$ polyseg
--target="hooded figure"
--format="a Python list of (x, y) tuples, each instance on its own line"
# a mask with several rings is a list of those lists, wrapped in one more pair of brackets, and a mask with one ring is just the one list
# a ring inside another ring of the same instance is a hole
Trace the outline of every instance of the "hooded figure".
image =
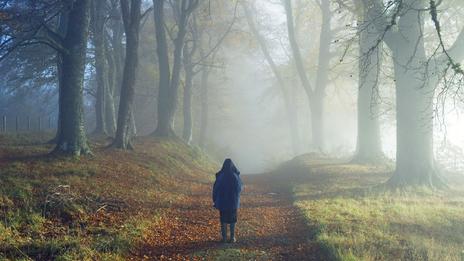
[(223, 164), (222, 168), (216, 175), (216, 180), (213, 187), (213, 197), (214, 207), (220, 211), (221, 231), (224, 243), (227, 235), (227, 228), (226, 224), (230, 224), (230, 242), (235, 242), (234, 228), (237, 221), (237, 210), (240, 205), (240, 193), (242, 189), (242, 183), (240, 177), (240, 173), (233, 163), (231, 159), (226, 159)]

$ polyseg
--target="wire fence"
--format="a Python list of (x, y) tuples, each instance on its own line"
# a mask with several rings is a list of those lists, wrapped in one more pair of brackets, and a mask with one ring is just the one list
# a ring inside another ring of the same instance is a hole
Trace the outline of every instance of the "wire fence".
[(56, 117), (50, 116), (44, 116), (46, 117), (40, 116), (36, 117), (26, 116), (9, 116), (3, 115), (1, 118), (1, 126), (0, 131), (3, 133), (7, 133), (11, 132), (14, 133), (25, 132), (29, 132), (44, 131), (53, 130), (57, 128), (57, 121)]

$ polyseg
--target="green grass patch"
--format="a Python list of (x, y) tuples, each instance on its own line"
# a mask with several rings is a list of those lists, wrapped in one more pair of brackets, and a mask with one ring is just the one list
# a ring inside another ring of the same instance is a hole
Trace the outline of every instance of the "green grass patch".
[(424, 188), (413, 188), (406, 191), (388, 192), (377, 190), (375, 186), (385, 181), (389, 175), (389, 166), (366, 166), (337, 163), (321, 162), (315, 164), (309, 161), (305, 173), (301, 172), (299, 182), (293, 186), (295, 205), (303, 211), (309, 224), (316, 232), (316, 240), (338, 260), (422, 260), (461, 261), (464, 244), (464, 190), (434, 191)]

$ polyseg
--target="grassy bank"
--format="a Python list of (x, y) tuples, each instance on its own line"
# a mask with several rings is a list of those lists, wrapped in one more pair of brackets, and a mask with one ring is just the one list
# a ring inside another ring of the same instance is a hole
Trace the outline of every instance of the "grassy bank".
[(464, 187), (461, 176), (457, 175), (449, 178), (451, 189), (447, 191), (434, 191), (424, 188), (413, 189), (409, 191), (387, 192), (379, 192), (374, 186), (388, 180), (393, 166), (367, 166), (347, 164), (342, 161), (322, 159), (317, 160), (308, 156), (298, 158), (286, 165), (293, 169), (295, 181), (293, 188), (296, 206), (304, 212), (309, 225), (314, 228), (317, 240), (333, 253), (334, 258), (340, 260), (436, 260), (444, 261), (448, 260), (461, 261), (464, 244)]
[(41, 145), (36, 140), (28, 138), (19, 143), (11, 143), (11, 137), (2, 136), (0, 140), (0, 225), (0, 260), (90, 260), (123, 260), (136, 250), (147, 231), (163, 218), (164, 211), (187, 196), (185, 188), (195, 182), (208, 182), (212, 175), (207, 175), (217, 166), (198, 149), (193, 149), (178, 141), (143, 138), (136, 142), (136, 150), (132, 152), (105, 149), (103, 143), (93, 142), (92, 147), (95, 156), (78, 159), (48, 157), (47, 153), (53, 148), (49, 145)]

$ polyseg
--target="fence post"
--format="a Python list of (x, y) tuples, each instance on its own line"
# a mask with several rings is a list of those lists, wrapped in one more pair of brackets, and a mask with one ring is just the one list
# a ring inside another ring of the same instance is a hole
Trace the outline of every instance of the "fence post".
[(42, 127), (42, 120), (40, 116), (38, 118), (38, 130), (41, 131)]
[(19, 116), (16, 116), (16, 132), (20, 131), (19, 130)]
[(2, 129), (5, 134), (6, 132), (7, 127), (6, 123), (7, 125), (6, 119), (7, 121), (6, 115), (3, 115), (2, 120)]
[(30, 116), (27, 116), (27, 130), (30, 131), (31, 129), (31, 125)]

